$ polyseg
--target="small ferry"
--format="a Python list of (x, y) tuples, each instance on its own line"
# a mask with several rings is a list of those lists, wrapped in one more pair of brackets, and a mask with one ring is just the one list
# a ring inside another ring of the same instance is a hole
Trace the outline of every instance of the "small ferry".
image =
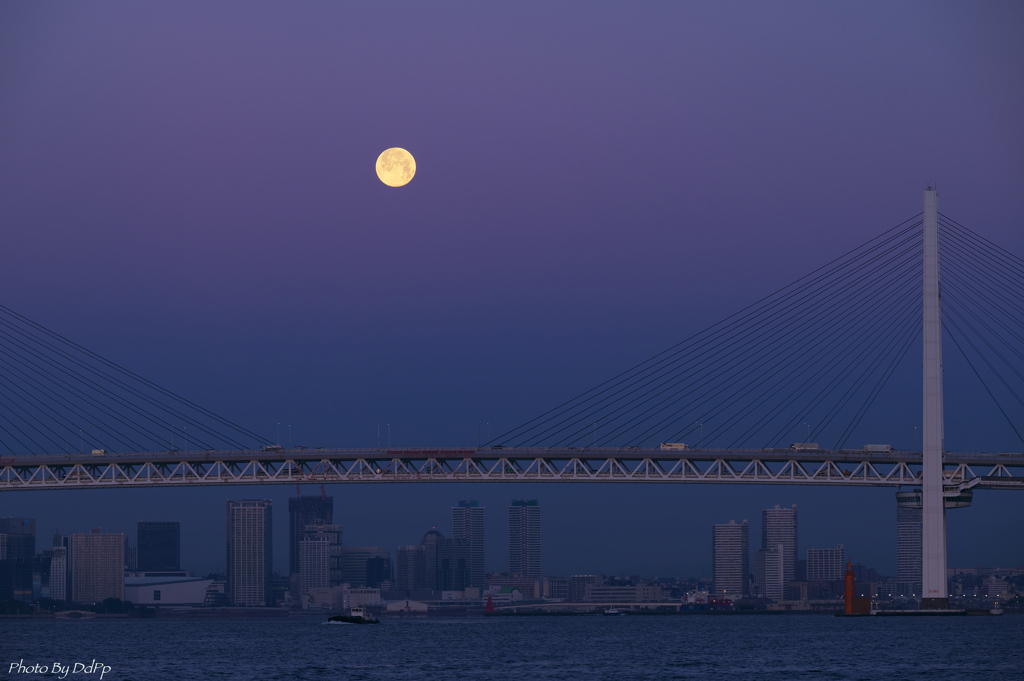
[(350, 609), (350, 615), (337, 615), (328, 618), (326, 624), (380, 624), (379, 620), (367, 616), (363, 607), (355, 607)]
[(610, 608), (606, 610), (602, 613), (606, 616), (625, 616), (627, 612), (614, 608)]

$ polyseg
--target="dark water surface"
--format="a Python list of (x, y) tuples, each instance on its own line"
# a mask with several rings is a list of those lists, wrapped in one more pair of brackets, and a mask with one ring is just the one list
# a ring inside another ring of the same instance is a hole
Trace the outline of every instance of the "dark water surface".
[[(431, 620), (389, 620), (378, 626), (326, 626), (314, 619), (186, 619), (0, 620), (0, 678), (26, 680), (59, 677), (8, 671), (12, 662), (47, 665), (100, 662), (112, 667), (105, 680), (224, 679), (894, 679), (1024, 679), (1024, 615), (995, 617), (841, 619), (829, 616), (514, 617)], [(75, 681), (98, 679), (99, 673), (66, 675)]]

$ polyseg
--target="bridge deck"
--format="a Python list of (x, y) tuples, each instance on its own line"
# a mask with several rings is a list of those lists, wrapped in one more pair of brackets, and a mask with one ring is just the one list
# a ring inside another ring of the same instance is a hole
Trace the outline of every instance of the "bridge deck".
[[(121, 463), (153, 463), (171, 461), (316, 460), (427, 460), (470, 459), (492, 460), (503, 458), (522, 460), (539, 458), (558, 461), (573, 459), (671, 460), (686, 459), (701, 461), (723, 460), (730, 461), (748, 461), (754, 459), (773, 462), (785, 461), (855, 463), (866, 461), (883, 464), (907, 463), (912, 465), (921, 463), (921, 451), (895, 450), (888, 452), (875, 452), (858, 449), (829, 450), (825, 449), (736, 449), (688, 448), (684, 450), (653, 448), (463, 448), (395, 448), (278, 448), (255, 450), (183, 450), (131, 453), (36, 455), (0, 457), (0, 466), (15, 465), (22, 466)], [(1001, 465), (1015, 467), (1024, 467), (1024, 453), (944, 452), (945, 465)]]
[[(430, 448), (348, 449), (272, 449), (257, 451), (188, 451), (87, 455), (23, 456), (0, 459), (0, 490), (191, 486), (202, 485), (301, 484), (428, 482), (551, 482), (781, 484), (869, 486), (921, 485), (920, 451), (868, 452), (861, 450), (578, 449)], [(962, 489), (1024, 489), (1024, 454), (946, 453), (945, 484)]]

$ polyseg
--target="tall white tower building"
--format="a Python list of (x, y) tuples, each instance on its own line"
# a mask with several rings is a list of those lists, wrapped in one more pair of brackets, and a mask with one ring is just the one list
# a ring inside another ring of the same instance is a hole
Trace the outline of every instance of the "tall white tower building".
[(272, 592), (272, 500), (227, 500), (227, 588), (230, 604), (238, 606), (264, 606), (273, 605)]
[(762, 510), (762, 549), (772, 549), (782, 545), (783, 576), (783, 582), (786, 586), (795, 579), (795, 572), (797, 549), (797, 508), (795, 504), (791, 508), (785, 509), (777, 505), (772, 509)]
[(458, 506), (452, 508), (452, 538), (457, 539), (464, 539), (469, 541), (470, 551), (470, 586), (486, 588), (485, 543), (485, 507), (480, 506), (476, 500), (463, 500), (458, 502)]
[(781, 600), (785, 597), (783, 579), (782, 546), (771, 549), (759, 549), (755, 554), (755, 560), (754, 575), (759, 597), (771, 600)]
[(712, 569), (715, 594), (731, 600), (735, 600), (749, 593), (749, 525), (745, 519), (741, 525), (732, 520), (727, 524), (713, 524), (713, 564)]
[(537, 579), (543, 578), (542, 559), (542, 541), (541, 508), (537, 499), (532, 500), (513, 500), (509, 510), (509, 574), (519, 574)]

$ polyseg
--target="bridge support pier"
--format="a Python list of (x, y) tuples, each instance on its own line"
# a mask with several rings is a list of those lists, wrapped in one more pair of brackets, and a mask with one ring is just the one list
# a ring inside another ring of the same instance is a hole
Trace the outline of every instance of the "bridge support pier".
[(923, 369), (922, 518), (922, 608), (935, 609), (948, 609), (946, 569), (946, 548), (945, 511), (943, 499), (943, 454), (944, 424), (943, 419), (941, 302), (939, 288), (940, 270), (937, 214), (937, 191), (930, 185), (924, 193), (923, 314)]

